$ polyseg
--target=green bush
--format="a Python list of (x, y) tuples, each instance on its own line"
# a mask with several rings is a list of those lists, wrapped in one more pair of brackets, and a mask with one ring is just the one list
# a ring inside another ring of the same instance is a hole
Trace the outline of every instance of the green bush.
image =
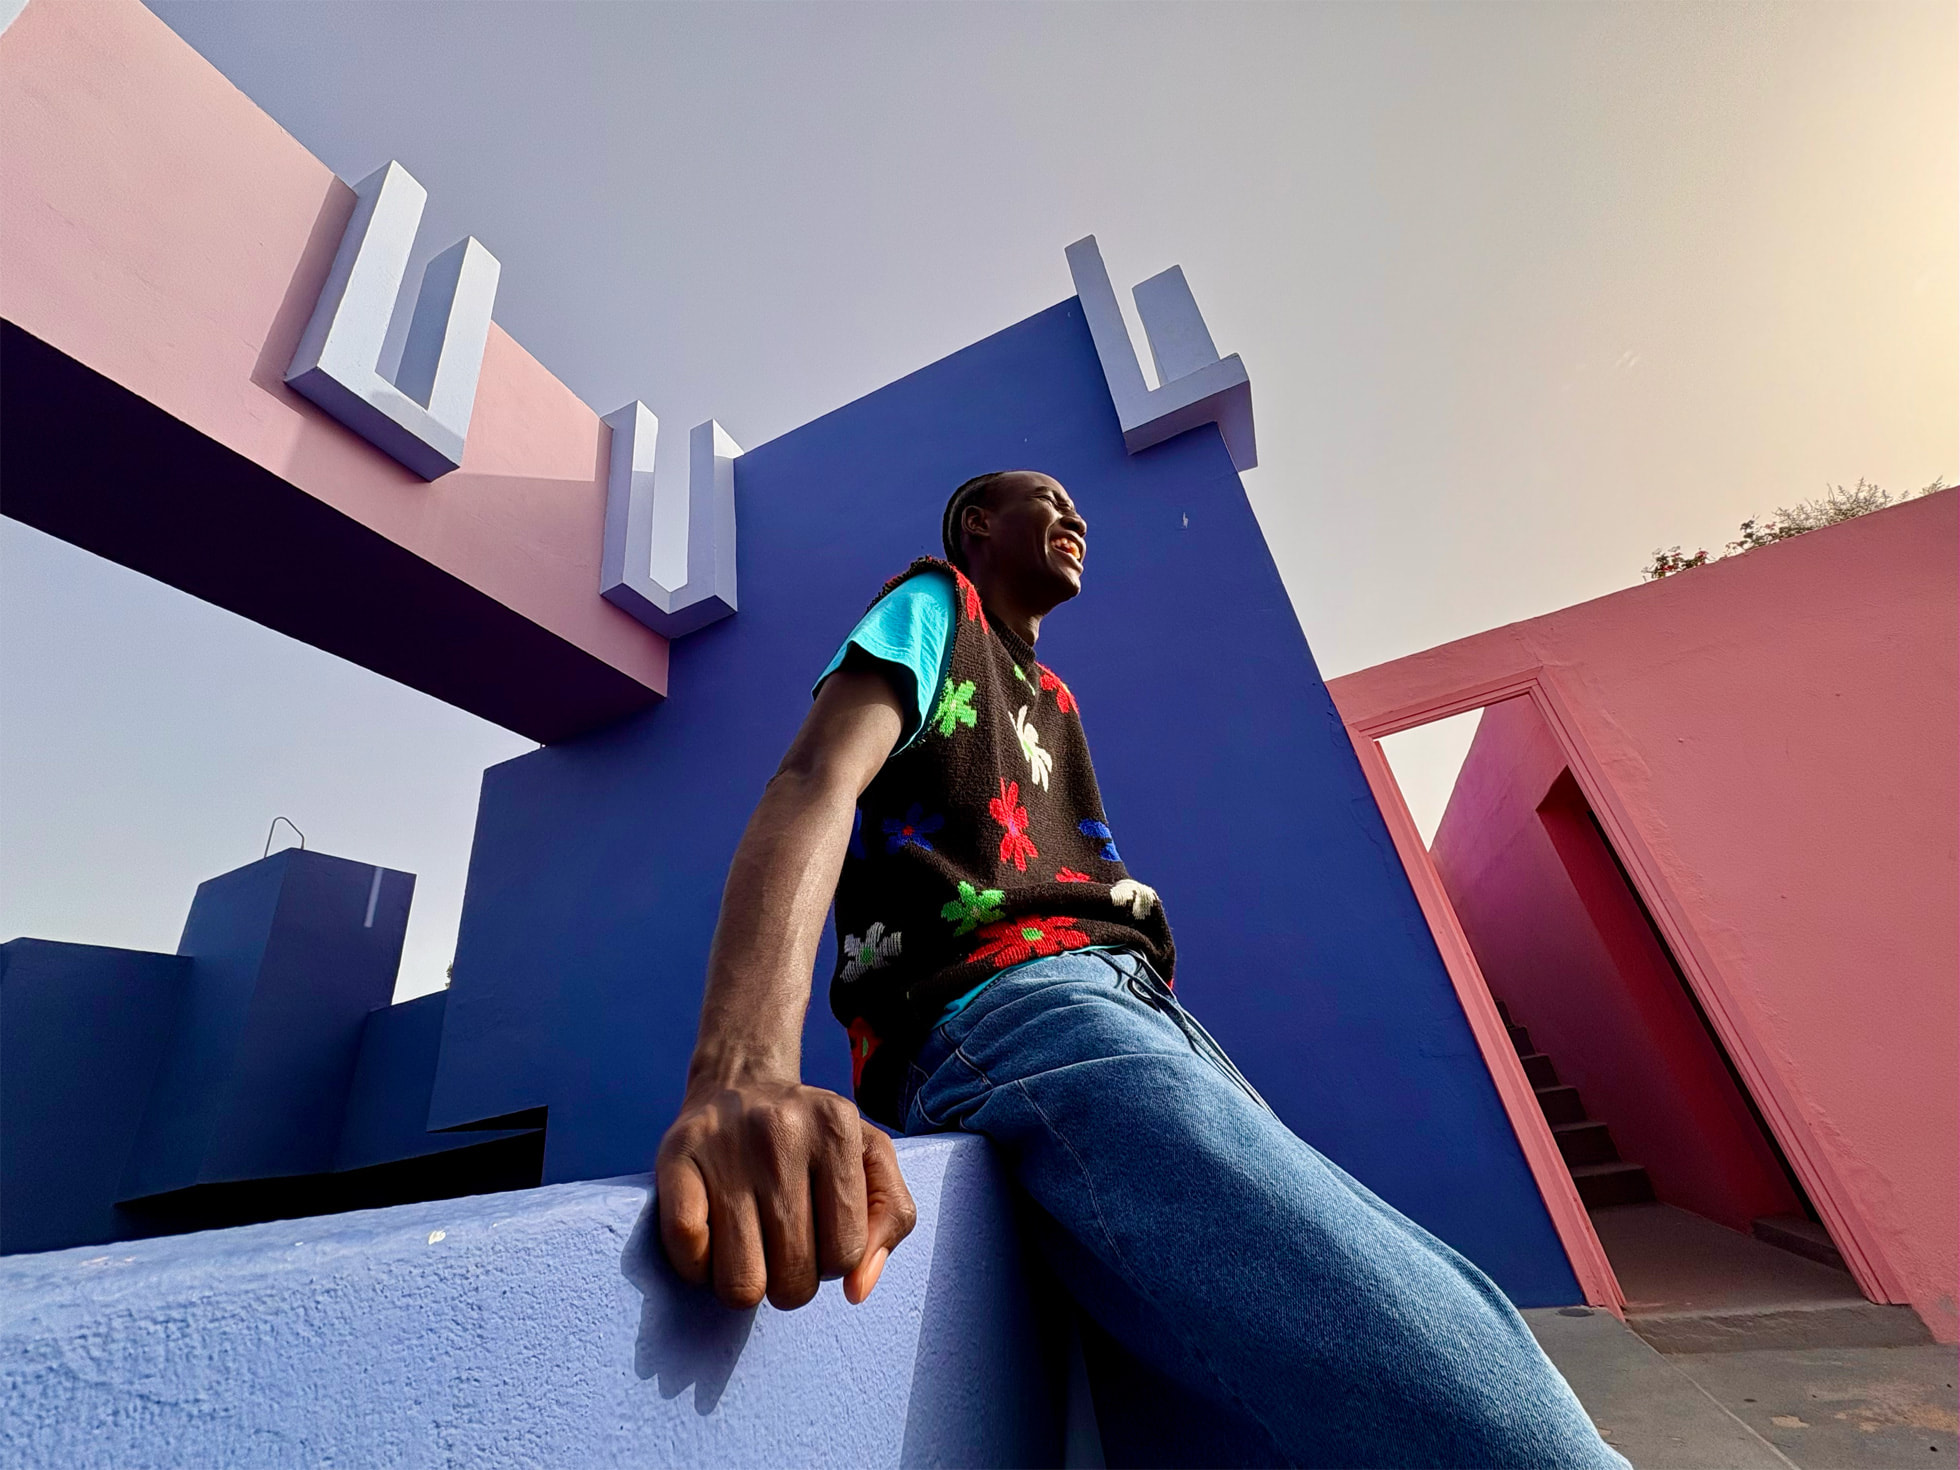
[[(1752, 517), (1741, 523), (1739, 537), (1725, 546), (1723, 557), (1756, 549), (1814, 530), (1846, 521), (1896, 503), (1902, 503), (1948, 488), (1943, 477), (1920, 489), (1897, 497), (1862, 478), (1854, 488), (1832, 487), (1819, 499), (1798, 502), (1794, 507), (1779, 507), (1770, 518)], [(1640, 571), (1644, 581), (1656, 580), (1710, 562), (1711, 556), (1704, 548), (1688, 554), (1679, 546), (1655, 550), (1649, 563)]]

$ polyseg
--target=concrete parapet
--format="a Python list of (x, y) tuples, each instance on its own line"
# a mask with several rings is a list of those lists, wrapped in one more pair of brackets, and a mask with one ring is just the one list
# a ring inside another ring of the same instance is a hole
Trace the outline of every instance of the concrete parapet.
[(152, 1465), (882, 1465), (1059, 1463), (1062, 1459), (1064, 1360), (1029, 1288), (1003, 1180), (983, 1141), (965, 1136), (900, 1141), (900, 1161), (920, 1208), (919, 1223), (864, 1306), (850, 1308), (833, 1282), (801, 1311), (733, 1313), (674, 1278), (659, 1255), (646, 1177), (563, 1185), (0, 1260), (0, 1462), (73, 1467)]

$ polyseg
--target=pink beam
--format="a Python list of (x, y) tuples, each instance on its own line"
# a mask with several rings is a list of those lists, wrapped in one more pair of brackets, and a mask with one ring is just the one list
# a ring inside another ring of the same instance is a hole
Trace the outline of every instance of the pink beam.
[[(0, 316), (20, 331), (8, 348), (40, 363), (36, 343), (81, 367), (72, 418), (96, 426), (57, 439), (13, 415), (6, 511), (539, 738), (557, 738), (657, 701), (666, 690), (667, 641), (599, 597), (609, 435), (596, 414), (494, 324), (489, 336), (461, 469), (427, 484), (287, 388), (282, 381), (352, 209), (353, 192), (136, 0), (73, 5), (34, 0), (0, 38), (0, 256)], [(165, 461), (201, 454), (201, 473), (132, 486), (98, 440), (133, 423)], [(280, 572), (337, 556), (321, 583), (336, 606), (297, 606), (314, 588), (281, 596)], [(164, 495), (176, 541), (126, 530)], [(257, 577), (216, 564), (263, 562)], [(457, 675), (458, 650), (482, 672)]]

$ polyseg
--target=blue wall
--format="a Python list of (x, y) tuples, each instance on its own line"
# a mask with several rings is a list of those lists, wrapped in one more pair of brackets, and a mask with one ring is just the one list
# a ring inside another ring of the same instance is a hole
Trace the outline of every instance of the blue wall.
[[(1580, 1294), (1221, 440), (1209, 426), (1128, 456), (1079, 305), (1072, 299), (772, 442), (738, 460), (740, 614), (674, 644), (669, 703), (599, 733), (524, 756), (487, 772), (429, 1125), (437, 1129), (547, 1108), (546, 1182), (644, 1170), (678, 1102), (722, 880), (742, 826), (807, 706), (809, 683), (885, 578), (937, 544), (940, 512), (950, 488), (974, 473), (1011, 466), (1044, 469), (1065, 482), (1092, 524), (1086, 592), (1046, 625), (1040, 651), (1079, 695), (1111, 821), (1131, 872), (1163, 893), (1179, 946), (1179, 991), (1295, 1131), (1489, 1271), (1522, 1306), (1578, 1301)], [(846, 1046), (819, 993), (805, 1032), (806, 1077), (847, 1091)]]
[(257, 1226), (0, 1261), (0, 1463), (82, 1470), (139, 1466), (706, 1466), (1039, 1465), (1063, 1461), (1065, 1377), (1053, 1323), (1030, 1286), (998, 1173), (978, 1139), (902, 1142), (902, 1163), (920, 1207), (919, 1224), (864, 1305), (848, 1307), (834, 1281), (797, 1312), (732, 1312), (671, 1276), (647, 1227), (645, 1180), (586, 1183)]
[(0, 947), (0, 1251), (34, 1251), (119, 1238), (134, 1228), (115, 1208), (122, 1176), (187, 982), (191, 960), (176, 956), (19, 938)]

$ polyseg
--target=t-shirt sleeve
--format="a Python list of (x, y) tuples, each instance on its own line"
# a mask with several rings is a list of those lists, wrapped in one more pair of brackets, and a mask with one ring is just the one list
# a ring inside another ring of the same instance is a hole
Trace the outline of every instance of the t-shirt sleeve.
[(895, 750), (906, 748), (924, 727), (942, 678), (954, 610), (954, 585), (947, 573), (934, 569), (913, 576), (877, 602), (860, 621), (819, 676), (812, 691), (813, 698), (826, 679), (840, 667), (869, 659), (892, 679), (906, 717), (901, 740)]

